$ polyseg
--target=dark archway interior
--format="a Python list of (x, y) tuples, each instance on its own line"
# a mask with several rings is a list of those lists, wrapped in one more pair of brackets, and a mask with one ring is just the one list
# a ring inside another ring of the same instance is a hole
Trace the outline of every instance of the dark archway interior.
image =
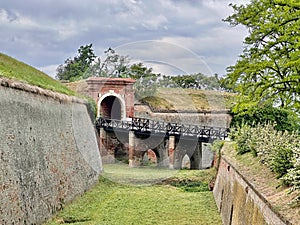
[(121, 105), (120, 101), (117, 97), (113, 96), (109, 96), (105, 98), (104, 98), (101, 103), (100, 112), (102, 117), (113, 119), (117, 119), (120, 120), (121, 118)]

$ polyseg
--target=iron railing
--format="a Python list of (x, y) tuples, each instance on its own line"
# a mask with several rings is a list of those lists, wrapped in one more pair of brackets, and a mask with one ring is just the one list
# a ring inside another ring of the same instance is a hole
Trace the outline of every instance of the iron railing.
[(228, 135), (228, 128), (221, 127), (217, 127), (194, 125), (189, 125), (174, 123), (163, 121), (159, 121), (142, 118), (133, 117), (128, 120), (119, 120), (100, 117), (96, 121), (95, 125), (97, 129), (103, 128), (107, 130), (131, 130), (137, 132), (141, 134), (146, 133), (149, 135), (149, 133), (154, 134), (159, 134), (190, 137), (207, 138), (211, 140), (220, 139), (225, 139)]

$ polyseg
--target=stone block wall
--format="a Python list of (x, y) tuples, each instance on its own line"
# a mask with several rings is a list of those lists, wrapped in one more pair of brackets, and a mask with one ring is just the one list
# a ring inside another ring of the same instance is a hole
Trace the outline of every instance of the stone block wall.
[(0, 78), (0, 179), (0, 224), (41, 224), (74, 198), (89, 189), (97, 181), (102, 169), (101, 160), (93, 125), (91, 121), (84, 101), (38, 88), (14, 82)]
[(243, 225), (264, 224), (277, 225), (281, 225), (290, 224), (286, 221), (283, 221), (272, 209), (270, 205), (264, 197), (257, 192), (250, 182), (245, 179), (232, 165), (223, 158), (221, 158), (217, 177), (213, 191), (214, 196), (216, 203), (221, 215), (222, 219), (224, 225), (238, 224)]
[(148, 105), (140, 104), (135, 104), (134, 109), (134, 116), (137, 117), (153, 119), (153, 120), (166, 121), (183, 124), (199, 124), (203, 126), (225, 127), (229, 127), (232, 117), (225, 111), (203, 112), (161, 112), (152, 111), (152, 110)]

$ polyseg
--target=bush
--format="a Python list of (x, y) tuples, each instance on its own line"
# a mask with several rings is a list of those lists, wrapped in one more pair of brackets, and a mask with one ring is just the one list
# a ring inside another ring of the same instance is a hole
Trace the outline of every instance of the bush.
[[(293, 153), (291, 163), (292, 161), (293, 167), (288, 170), (286, 174), (282, 177), (282, 179), (285, 183), (290, 185), (292, 186), (291, 191), (300, 190), (300, 147), (299, 138), (298, 141), (297, 145), (291, 147)], [(298, 201), (300, 201), (300, 196), (298, 196)]]
[(293, 112), (289, 110), (274, 107), (269, 105), (266, 105), (261, 107), (253, 107), (246, 110), (241, 111), (237, 112), (231, 112), (233, 117), (231, 123), (231, 127), (235, 127), (240, 126), (243, 124), (247, 124), (253, 126), (260, 124), (264, 124), (268, 123), (275, 124), (275, 129), (281, 131), (298, 131), (300, 127), (299, 126), (299, 119), (297, 115)]
[(231, 129), (229, 135), (230, 138), (236, 142), (237, 146), (237, 153), (239, 154), (243, 154), (252, 151), (256, 157), (255, 147), (252, 145), (254, 144), (253, 139), (253, 129), (250, 125), (246, 124), (242, 123), (244, 124), (239, 125), (236, 127)]
[(284, 146), (274, 149), (274, 152), (271, 158), (271, 160), (269, 164), (270, 168), (270, 169), (276, 173), (278, 178), (279, 178), (286, 174), (290, 168), (291, 169), (293, 166), (293, 165), (291, 161), (293, 153), (291, 149), (286, 146)]
[(237, 146), (237, 154), (243, 154), (247, 152), (252, 152), (253, 155), (259, 157), (260, 162), (265, 164), (274, 172), (280, 177), (281, 177), (287, 173), (287, 171), (293, 167), (292, 158), (294, 157), (293, 152), (293, 147), (298, 146), (300, 140), (299, 136), (295, 133), (291, 133), (279, 131), (275, 130), (275, 125), (270, 124), (260, 125), (260, 124), (255, 127), (252, 127), (246, 124), (241, 124), (243, 125), (231, 130), (230, 137), (236, 142)]
[[(284, 183), (291, 186), (291, 191), (300, 190), (300, 138), (299, 134), (295, 132), (281, 131), (276, 130), (273, 124), (258, 125), (253, 127), (247, 124), (240, 125), (230, 131), (230, 137), (237, 143), (237, 154), (243, 154), (247, 152), (251, 152), (258, 157), (260, 162), (266, 164), (273, 172), (277, 174), (277, 178), (281, 178)], [(300, 196), (295, 200), (300, 202)]]
[[(291, 191), (300, 190), (300, 167), (295, 167), (297, 168), (293, 168), (289, 170), (288, 169), (288, 173), (282, 177), (282, 180), (287, 184), (292, 186)], [(299, 200), (300, 200), (300, 195), (299, 198), (298, 196)]]

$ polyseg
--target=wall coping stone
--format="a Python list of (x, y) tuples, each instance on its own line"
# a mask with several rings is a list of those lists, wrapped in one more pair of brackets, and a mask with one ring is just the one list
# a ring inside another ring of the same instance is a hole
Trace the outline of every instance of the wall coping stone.
[(24, 91), (52, 98), (59, 101), (66, 102), (72, 102), (76, 103), (87, 104), (87, 100), (82, 99), (74, 96), (71, 96), (53, 91), (44, 89), (40, 87), (27, 84), (23, 82), (14, 80), (2, 77), (0, 77), (0, 86), (8, 87), (11, 88)]
[(123, 85), (121, 86), (128, 85), (133, 85), (135, 82), (135, 80), (130, 78), (111, 78), (95, 77), (91, 77), (86, 80), (86, 82), (89, 84), (98, 84), (115, 85)]

